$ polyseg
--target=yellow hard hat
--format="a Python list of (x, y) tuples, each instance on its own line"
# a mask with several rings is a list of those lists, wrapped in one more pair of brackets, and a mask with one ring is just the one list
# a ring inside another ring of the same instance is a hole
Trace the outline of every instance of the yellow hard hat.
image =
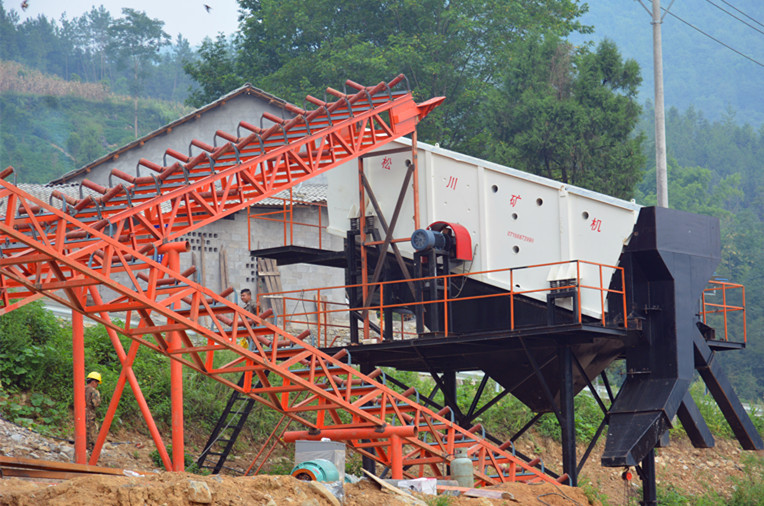
[(89, 373), (87, 377), (88, 381), (90, 379), (95, 379), (100, 385), (102, 381), (102, 379), (101, 374), (97, 372), (93, 371), (94, 372)]

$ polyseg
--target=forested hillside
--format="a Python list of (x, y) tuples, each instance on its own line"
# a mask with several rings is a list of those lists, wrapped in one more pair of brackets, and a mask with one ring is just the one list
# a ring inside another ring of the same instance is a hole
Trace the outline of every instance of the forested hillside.
[(18, 13), (3, 2), (0, 7), (0, 60), (17, 62), (36, 70), (59, 77), (66, 81), (99, 83), (114, 94), (182, 102), (187, 96), (191, 79), (183, 72), (183, 63), (194, 59), (194, 52), (186, 39), (180, 36), (173, 42), (163, 30), (164, 21), (149, 18), (145, 13), (131, 9), (123, 9), (121, 17), (114, 17), (102, 6), (93, 8), (82, 16), (69, 19), (65, 17), (58, 21), (41, 16), (21, 22)]
[[(109, 93), (103, 85), (67, 81), (44, 74), (16, 63), (0, 61), (0, 117), (3, 125), (0, 131), (0, 167), (14, 166), (20, 181), (26, 182), (45, 183), (71, 170), (78, 168), (135, 139), (134, 124), (136, 111), (133, 99)], [(188, 112), (190, 108), (178, 103), (142, 98), (137, 101), (137, 111), (139, 135), (143, 135), (160, 127)]]
[[(711, 120), (723, 120), (732, 110), (736, 122), (758, 126), (764, 124), (764, 13), (761, 0), (707, 1), (678, 2), (662, 1), (661, 6), (669, 11), (664, 16), (662, 28), (665, 98), (666, 106), (684, 110), (692, 106)], [(653, 98), (653, 48), (651, 16), (644, 7), (651, 9), (650, 1), (621, 0), (617, 1), (589, 1), (589, 11), (580, 18), (586, 24), (594, 27), (594, 34), (574, 37), (576, 44), (592, 38), (596, 41), (608, 38), (616, 42), (625, 57), (636, 59), (642, 69), (644, 80), (639, 92), (643, 101)]]
[[(544, 0), (536, 2), (380, 2), (376, 0), (349, 2), (316, 2), (309, 5), (300, 0), (238, 0), (244, 17), (235, 38), (207, 39), (196, 51), (181, 37), (172, 45), (158, 20), (127, 8), (117, 19), (100, 7), (78, 18), (56, 22), (43, 17), (23, 22), (0, 5), (0, 65), (1, 166), (14, 165), (24, 181), (45, 182), (184, 114), (179, 99), (198, 107), (247, 82), (300, 105), (307, 92), (323, 98), (326, 85), (340, 88), (347, 77), (368, 85), (404, 72), (417, 99), (445, 95), (448, 100), (421, 124), (419, 139), (510, 166), (648, 205), (655, 201), (650, 17), (637, 2), (595, 2), (587, 9), (576, 0)], [(722, 221), (723, 262), (716, 274), (747, 286), (749, 342), (747, 351), (726, 354), (735, 367), (728, 369), (742, 396), (753, 401), (764, 397), (764, 309), (764, 112), (761, 67), (689, 32), (681, 31), (669, 16), (664, 27), (670, 206), (716, 216)], [(699, 9), (698, 26), (716, 21), (714, 35), (742, 49), (764, 35), (739, 30), (739, 24)], [(755, 14), (758, 1), (739, 0), (737, 8)], [(673, 8), (683, 19), (691, 14), (679, 1)]]

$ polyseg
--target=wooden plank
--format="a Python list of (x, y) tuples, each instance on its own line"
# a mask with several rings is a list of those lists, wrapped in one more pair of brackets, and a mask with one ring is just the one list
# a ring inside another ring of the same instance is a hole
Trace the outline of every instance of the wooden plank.
[(9, 478), (13, 477), (18, 478), (49, 479), (61, 479), (59, 480), (71, 479), (81, 477), (91, 473), (87, 473), (71, 472), (29, 468), (7, 468), (0, 465), (0, 475), (4, 478)]
[(82, 473), (104, 474), (123, 475), (123, 469), (109, 468), (84, 464), (28, 459), (16, 457), (0, 456), (0, 465), (3, 469), (10, 468), (21, 469), (19, 468), (34, 469), (58, 470)]
[(369, 478), (382, 488), (384, 490), (395, 494), (404, 496), (408, 498), (412, 498), (414, 496), (408, 492), (403, 491), (389, 484), (383, 480), (379, 478), (365, 469), (361, 469), (366, 475)]
[(515, 500), (514, 495), (507, 491), (496, 490), (480, 489), (465, 487), (442, 485), (437, 485), (435, 489), (439, 492), (457, 492), (466, 497), (500, 499)]

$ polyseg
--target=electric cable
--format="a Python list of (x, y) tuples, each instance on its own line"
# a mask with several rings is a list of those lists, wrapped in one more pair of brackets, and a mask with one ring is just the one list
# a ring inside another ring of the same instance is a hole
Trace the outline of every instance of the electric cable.
[(699, 32), (714, 41), (739, 55), (764, 68), (764, 64), (751, 57), (735, 49), (718, 39), (705, 32), (699, 28), (693, 25), (670, 11), (665, 11), (665, 12), (678, 20), (683, 23)]
[(737, 20), (749, 27), (753, 29), (762, 34), (764, 34), (764, 31), (750, 24), (744, 20), (738, 17), (732, 13), (721, 7), (710, 0), (704, 0), (708, 3)]
[(741, 14), (755, 23), (763, 27), (764, 27), (764, 24), (763, 24), (747, 14), (734, 6), (725, 0), (721, 0), (722, 2)]

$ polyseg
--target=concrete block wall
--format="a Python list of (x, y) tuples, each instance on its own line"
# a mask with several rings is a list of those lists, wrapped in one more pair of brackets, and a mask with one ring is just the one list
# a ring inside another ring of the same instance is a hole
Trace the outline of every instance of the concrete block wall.
[[(217, 292), (222, 291), (220, 264), (223, 251), (226, 257), (229, 284), (235, 288), (235, 294), (229, 300), (238, 301), (239, 290), (249, 288), (256, 294), (257, 280), (256, 259), (249, 248), (248, 234), (251, 234), (251, 245), (253, 250), (284, 246), (284, 231), (282, 223), (251, 218), (248, 227), (246, 210), (233, 215), (231, 219), (222, 219), (183, 237), (190, 242), (191, 252), (181, 255), (181, 269), (191, 266), (195, 256), (197, 271), (197, 282)], [(300, 264), (279, 267), (283, 291), (287, 291), (344, 285), (344, 273), (342, 269)], [(318, 228), (295, 225), (292, 230), (292, 244), (319, 248)], [(295, 207), (293, 221), (318, 225), (318, 206)], [(338, 251), (343, 249), (342, 239), (321, 231), (323, 249)], [(336, 292), (332, 294), (333, 300), (344, 300), (344, 293), (340, 295)], [(323, 215), (321, 222), (325, 224), (328, 220), (325, 208), (320, 208)], [(258, 208), (252, 212), (259, 213), (270, 211), (274, 208)]]

